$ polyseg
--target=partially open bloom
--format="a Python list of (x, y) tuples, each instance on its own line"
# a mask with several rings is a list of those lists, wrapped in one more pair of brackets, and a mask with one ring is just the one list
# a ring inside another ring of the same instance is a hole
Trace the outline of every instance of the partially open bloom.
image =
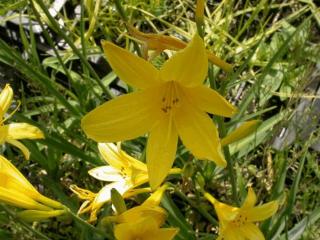
[(221, 146), (217, 129), (212, 120), (206, 112), (226, 117), (230, 117), (236, 112), (235, 108), (214, 90), (202, 85), (207, 73), (208, 65), (207, 56), (203, 40), (197, 34), (188, 46), (166, 61), (160, 70), (156, 69), (152, 64), (121, 48), (109, 42), (103, 42), (103, 47), (108, 61), (117, 75), (129, 84), (140, 89), (140, 91), (121, 96), (105, 103), (87, 114), (82, 120), (82, 127), (88, 137), (100, 142), (114, 142), (131, 139), (149, 132), (146, 155), (150, 186), (154, 189), (159, 186), (167, 175), (174, 162), (179, 135), (184, 144), (197, 158), (211, 160), (221, 167), (226, 167), (226, 162), (221, 151)]
[(148, 240), (159, 239), (168, 240), (172, 239), (177, 234), (178, 230), (177, 228), (160, 228), (163, 224), (167, 216), (166, 212), (163, 208), (159, 207), (160, 202), (163, 194), (167, 187), (168, 186), (164, 185), (159, 188), (141, 205), (130, 209), (114, 217), (106, 217), (118, 223), (115, 227), (114, 232), (117, 240), (132, 240), (139, 239)]
[[(135, 188), (147, 182), (148, 182), (148, 173), (146, 164), (128, 155), (128, 154), (121, 150), (120, 143), (118, 146), (112, 143), (99, 143), (98, 148), (101, 155), (108, 165), (95, 168), (89, 171), (90, 175), (99, 180), (109, 182), (106, 186), (101, 189), (99, 193), (95, 194), (89, 191), (73, 186), (71, 188), (79, 197), (86, 200), (80, 208), (79, 213), (91, 211), (91, 216), (89, 221), (95, 221), (97, 212), (105, 203), (111, 200), (111, 189), (116, 189), (119, 193), (125, 197), (129, 197), (144, 192), (151, 190), (147, 188), (137, 189)], [(180, 173), (181, 169), (175, 168), (169, 171), (170, 174)]]
[[(35, 210), (31, 213), (36, 213), (40, 214), (44, 212), (41, 211), (49, 211), (41, 215), (53, 216), (50, 212), (56, 209), (63, 209), (63, 205), (56, 201), (46, 197), (39, 193), (32, 185), (19, 171), (15, 166), (10, 163), (7, 159), (0, 155), (0, 202), (21, 208), (31, 210)], [(26, 212), (29, 217), (31, 212)], [(57, 212), (54, 213), (57, 214)]]
[(250, 239), (263, 240), (265, 239), (262, 233), (255, 223), (255, 222), (262, 221), (270, 217), (275, 214), (278, 208), (278, 201), (272, 201), (261, 205), (255, 206), (257, 200), (254, 192), (252, 188), (249, 188), (247, 196), (241, 208), (234, 207), (220, 202), (208, 193), (205, 193), (205, 197), (214, 205), (219, 221), (219, 240), (243, 240)]
[[(134, 27), (127, 23), (127, 27), (131, 36), (132, 36), (140, 42), (142, 43), (143, 48), (144, 52), (143, 53), (146, 58), (147, 56), (148, 50), (155, 50), (156, 54), (160, 54), (163, 50), (180, 50), (185, 48), (189, 44), (177, 38), (160, 34), (149, 33), (145, 33), (141, 32)], [(228, 63), (221, 59), (211, 52), (207, 50), (206, 52), (208, 60), (219, 67), (228, 72), (232, 71), (233, 68), (231, 64)]]
[[(7, 84), (0, 94), (0, 144), (7, 142), (15, 146), (21, 150), (24, 155), (26, 159), (29, 159), (30, 153), (28, 149), (20, 142), (16, 140), (23, 139), (39, 139), (44, 138), (44, 136), (40, 129), (27, 123), (11, 123), (4, 126), (4, 122), (10, 117), (10, 115), (5, 119), (5, 114), (10, 106), (12, 101), (13, 95), (13, 91), (9, 84)], [(10, 114), (12, 115), (14, 113), (14, 112)]]

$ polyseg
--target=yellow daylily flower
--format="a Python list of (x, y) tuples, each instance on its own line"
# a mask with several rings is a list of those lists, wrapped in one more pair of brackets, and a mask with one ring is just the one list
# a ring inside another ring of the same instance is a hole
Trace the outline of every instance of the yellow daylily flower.
[(206, 112), (230, 118), (237, 110), (217, 92), (207, 87), (202, 85), (207, 73), (208, 66), (207, 57), (203, 41), (197, 34), (188, 46), (166, 61), (160, 70), (156, 69), (152, 64), (137, 56), (109, 42), (102, 42), (105, 54), (110, 64), (117, 75), (127, 83), (140, 89), (140, 91), (124, 95), (109, 101), (98, 107), (86, 115), (82, 120), (82, 127), (88, 137), (100, 142), (114, 142), (135, 138), (149, 132), (146, 155), (149, 178), (151, 188), (156, 189), (167, 175), (174, 162), (179, 135), (184, 144), (197, 158), (211, 160), (221, 167), (226, 167), (226, 162), (222, 153), (218, 132), (216, 127)]
[(0, 201), (10, 205), (26, 209), (45, 211), (50, 211), (54, 209), (62, 209), (63, 205), (56, 201), (46, 197), (39, 193), (25, 177), (15, 167), (12, 163), (2, 156), (0, 156)]
[(117, 224), (114, 229), (114, 233), (117, 240), (137, 240), (135, 239), (144, 240), (169, 240), (173, 239), (178, 232), (178, 228), (160, 228), (154, 219), (150, 217), (143, 217), (145, 218), (138, 219), (133, 222)]
[(173, 238), (177, 233), (179, 229), (173, 228), (160, 228), (164, 223), (167, 216), (166, 212), (163, 208), (159, 207), (160, 202), (164, 192), (167, 188), (167, 184), (160, 187), (145, 200), (140, 206), (134, 207), (116, 216), (112, 217), (106, 217), (105, 220), (114, 221), (118, 223), (115, 227), (114, 231), (117, 240), (142, 239), (146, 240), (161, 239), (168, 240)]
[(262, 233), (259, 228), (255, 224), (255, 222), (262, 221), (270, 217), (275, 214), (278, 208), (278, 201), (272, 201), (261, 205), (255, 206), (257, 199), (255, 194), (252, 188), (249, 188), (247, 196), (241, 208), (234, 207), (220, 202), (208, 193), (204, 195), (214, 206), (219, 220), (219, 240), (243, 240), (250, 239), (263, 240), (265, 239)]
[[(82, 189), (73, 185), (70, 189), (74, 192), (82, 199), (86, 200), (79, 209), (79, 213), (91, 212), (91, 216), (89, 221), (95, 221), (97, 212), (103, 205), (111, 200), (111, 191), (114, 187), (123, 197), (127, 198), (143, 192), (149, 192), (150, 188), (134, 189), (137, 187), (147, 182), (148, 182), (148, 173), (146, 164), (130, 156), (120, 148), (120, 144), (116, 145), (112, 143), (99, 143), (98, 148), (101, 155), (108, 165), (95, 168), (90, 170), (89, 173), (92, 177), (102, 181), (110, 182), (96, 194), (84, 189)], [(169, 170), (169, 174), (176, 174), (182, 171), (178, 168), (174, 168)]]
[[(130, 24), (126, 24), (126, 25), (131, 36), (132, 36), (141, 42), (143, 47), (144, 52), (144, 56), (147, 57), (148, 50), (155, 50), (158, 55), (163, 51), (167, 49), (168, 50), (180, 50), (185, 48), (189, 44), (177, 38), (160, 34), (144, 33), (138, 30)], [(206, 50), (207, 58), (211, 63), (216, 65), (229, 73), (233, 69), (232, 65), (226, 62), (218, 57), (210, 51)]]
[[(7, 142), (13, 145), (21, 150), (27, 160), (31, 156), (29, 151), (22, 143), (16, 140), (23, 139), (39, 139), (44, 138), (42, 131), (38, 128), (27, 123), (11, 123), (4, 126), (4, 122), (10, 117), (5, 118), (5, 114), (10, 106), (13, 98), (13, 91), (9, 84), (6, 84), (5, 88), (1, 91), (0, 96), (0, 144)], [(15, 112), (14, 111), (11, 115)]]

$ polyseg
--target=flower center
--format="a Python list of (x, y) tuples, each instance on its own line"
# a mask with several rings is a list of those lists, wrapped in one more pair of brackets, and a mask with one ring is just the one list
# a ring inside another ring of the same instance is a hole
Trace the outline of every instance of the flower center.
[(174, 81), (169, 81), (171, 82), (166, 83), (165, 89), (161, 100), (161, 109), (165, 114), (169, 114), (174, 108), (178, 106), (180, 102), (179, 87)]
[(240, 227), (244, 225), (247, 221), (247, 217), (240, 214), (232, 221), (231, 220), (231, 224), (235, 226), (236, 227)]

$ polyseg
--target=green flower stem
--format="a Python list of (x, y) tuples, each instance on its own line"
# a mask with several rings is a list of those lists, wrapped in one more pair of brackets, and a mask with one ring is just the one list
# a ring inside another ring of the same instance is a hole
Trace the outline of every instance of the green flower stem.
[(191, 200), (182, 192), (177, 188), (174, 186), (170, 184), (170, 185), (174, 187), (175, 194), (177, 194), (177, 196), (185, 201), (193, 208), (197, 211), (205, 218), (211, 223), (216, 226), (220, 225), (219, 224), (217, 220), (212, 216), (200, 205), (196, 203)]
[[(234, 203), (238, 206), (239, 206), (239, 201), (237, 191), (237, 184), (236, 173), (234, 169), (234, 164), (229, 151), (229, 148), (230, 147), (226, 146), (223, 148), (224, 152), (225, 158), (227, 162), (227, 169), (229, 178), (232, 188), (232, 195)], [(223, 138), (227, 133), (226, 127), (223, 118), (219, 117), (216, 117), (219, 128), (220, 138)], [(211, 88), (216, 90), (217, 86), (216, 82), (214, 78), (213, 67), (211, 64), (209, 67), (209, 74), (208, 74), (210, 85)]]
[(66, 210), (75, 221), (84, 227), (87, 228), (100, 235), (107, 238), (108, 239), (113, 239), (113, 237), (109, 234), (93, 226), (81, 218), (76, 214), (72, 212), (69, 208), (65, 207)]

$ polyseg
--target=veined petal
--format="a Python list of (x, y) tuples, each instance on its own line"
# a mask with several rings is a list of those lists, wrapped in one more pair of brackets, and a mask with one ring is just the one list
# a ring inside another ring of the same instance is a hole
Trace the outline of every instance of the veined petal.
[(5, 88), (1, 91), (0, 96), (0, 122), (1, 122), (4, 116), (4, 115), (7, 111), (10, 106), (10, 105), (12, 101), (13, 95), (13, 91), (9, 84), (6, 84)]
[(102, 167), (97, 167), (92, 169), (88, 171), (89, 175), (99, 180), (104, 181), (112, 182), (123, 181), (124, 179), (124, 177), (120, 174), (119, 170), (111, 166), (100, 166)]
[(35, 195), (39, 194), (38, 192), (33, 186), (23, 175), (13, 164), (4, 157), (0, 155), (0, 172), (7, 174), (11, 176), (20, 183), (20, 185), (27, 189), (31, 194), (31, 192)]
[(201, 112), (189, 105), (185, 104), (185, 105), (177, 108), (174, 118), (178, 133), (184, 145), (191, 151), (193, 155), (200, 159), (207, 159), (215, 162), (219, 166), (224, 167), (226, 166), (226, 162), (223, 155), (221, 151), (221, 146), (217, 129), (213, 122), (206, 113)]
[[(232, 229), (234, 228), (229, 228), (224, 232), (223, 237), (223, 239), (228, 240), (246, 240), (242, 234), (238, 230), (238, 228)], [(249, 239), (252, 240), (254, 239)]]
[(200, 85), (204, 81), (207, 74), (208, 64), (207, 56), (204, 44), (202, 39), (196, 34), (192, 40), (187, 47), (182, 50), (178, 52), (167, 61), (165, 62), (160, 71), (160, 76), (163, 81), (176, 81), (180, 82), (182, 86), (194, 87)]
[(26, 209), (42, 210), (46, 211), (48, 210), (52, 210), (52, 209), (48, 207), (37, 202), (31, 198), (19, 192), (12, 189), (8, 189), (1, 187), (0, 188), (0, 201), (13, 206), (20, 207)]
[(121, 79), (130, 85), (138, 88), (143, 89), (151, 87), (156, 85), (160, 83), (159, 76), (159, 71), (150, 63), (142, 58), (139, 57), (130, 52), (111, 43), (112, 42), (102, 41), (102, 45), (106, 56), (109, 63), (114, 71), (117, 75)]
[(258, 227), (254, 224), (252, 223), (247, 223), (239, 228), (239, 230), (246, 239), (259, 240), (263, 240), (265, 239), (262, 233)]
[(30, 152), (26, 146), (20, 142), (16, 140), (7, 140), (8, 143), (15, 146), (16, 147), (20, 149), (24, 156), (26, 160), (29, 160), (30, 156)]
[(274, 215), (278, 209), (278, 201), (274, 201), (252, 208), (246, 209), (243, 213), (248, 219), (248, 221), (256, 222), (258, 221), (262, 221)]
[(237, 216), (239, 212), (239, 208), (233, 207), (218, 201), (213, 196), (208, 193), (205, 193), (204, 195), (207, 200), (211, 202), (214, 206), (216, 212), (218, 216), (220, 223), (224, 224), (224, 222), (229, 222), (235, 219)]
[(175, 158), (178, 139), (177, 132), (171, 117), (163, 117), (158, 123), (151, 131), (148, 139), (146, 155), (147, 157), (147, 165), (150, 185), (152, 189), (156, 189), (162, 182), (168, 174), (173, 164)]
[(157, 120), (158, 116), (156, 109), (153, 105), (153, 99), (152, 95), (153, 91), (141, 91), (124, 95), (123, 95), (107, 102), (98, 107), (83, 117), (81, 124), (82, 128), (88, 137), (98, 142), (114, 142), (132, 139), (142, 135), (150, 130)]
[(105, 161), (110, 165), (115, 168), (119, 170), (124, 167), (128, 167), (128, 163), (127, 159), (122, 157), (121, 150), (115, 144), (111, 143), (98, 143), (98, 148), (100, 153)]
[(11, 123), (1, 127), (7, 129), (7, 135), (6, 139), (10, 140), (25, 139), (40, 139), (44, 138), (44, 136), (41, 130), (38, 128), (34, 126), (27, 123)]
[(96, 194), (86, 189), (83, 189), (75, 185), (72, 185), (69, 187), (71, 191), (77, 195), (80, 199), (85, 200), (93, 200), (95, 198)]
[(247, 196), (241, 208), (242, 209), (250, 208), (254, 207), (254, 206), (256, 203), (257, 199), (256, 195), (254, 191), (251, 187), (249, 187)]
[(168, 186), (169, 185), (165, 184), (160, 187), (147, 198), (142, 205), (151, 207), (158, 206), (160, 204), (163, 194), (168, 187)]
[(189, 99), (194, 105), (195, 106), (203, 111), (217, 115), (226, 117), (230, 117), (236, 113), (237, 109), (231, 104), (222, 96), (216, 91), (208, 87), (204, 86), (196, 86), (198, 87), (188, 88), (183, 88), (185, 92)]
[(155, 221), (159, 227), (164, 223), (167, 216), (167, 215), (166, 211), (162, 208), (157, 206), (145, 206), (141, 205), (141, 206), (134, 207), (128, 210), (117, 216), (116, 217), (116, 221), (119, 223), (132, 222), (132, 223), (139, 219), (146, 217), (149, 217), (155, 220)]

